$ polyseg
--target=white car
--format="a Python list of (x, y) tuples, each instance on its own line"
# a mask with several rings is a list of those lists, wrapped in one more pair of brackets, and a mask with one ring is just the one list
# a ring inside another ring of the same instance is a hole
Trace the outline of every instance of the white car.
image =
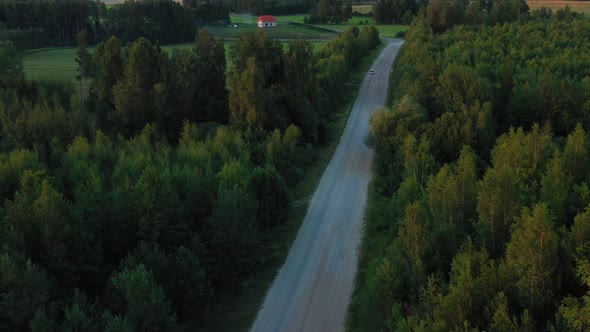
[(369, 72), (370, 75), (375, 75), (375, 72), (372, 68)]

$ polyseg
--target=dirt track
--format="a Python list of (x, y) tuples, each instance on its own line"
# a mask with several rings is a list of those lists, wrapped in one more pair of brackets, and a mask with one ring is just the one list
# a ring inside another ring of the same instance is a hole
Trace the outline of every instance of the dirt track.
[(358, 250), (361, 237), (362, 223), (367, 197), (367, 189), (370, 178), (373, 153), (364, 143), (369, 129), (369, 119), (372, 112), (386, 101), (389, 72), (393, 61), (402, 43), (398, 40), (390, 40), (382, 52), (372, 65), (376, 75), (366, 75), (338, 146), (314, 194), (306, 216), (285, 263), (279, 272), (268, 292), (251, 331), (277, 332), (282, 331), (343, 331), (357, 266)]

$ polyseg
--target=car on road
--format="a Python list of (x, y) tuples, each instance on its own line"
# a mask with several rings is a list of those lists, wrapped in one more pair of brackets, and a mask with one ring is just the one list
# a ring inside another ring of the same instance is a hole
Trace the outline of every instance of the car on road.
[(370, 75), (375, 75), (375, 72), (372, 68), (369, 72)]

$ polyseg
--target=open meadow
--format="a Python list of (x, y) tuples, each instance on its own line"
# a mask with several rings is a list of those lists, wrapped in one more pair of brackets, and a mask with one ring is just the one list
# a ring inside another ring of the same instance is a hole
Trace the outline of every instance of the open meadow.
[[(23, 63), (26, 76), (28, 79), (41, 80), (75, 80), (77, 64), (75, 60), (77, 48), (71, 47), (62, 47), (60, 48), (46, 48), (26, 51), (23, 58)], [(175, 48), (186, 48), (193, 47), (194, 43), (185, 43), (183, 44), (177, 44), (162, 46), (163, 50), (170, 52)], [(234, 42), (228, 41), (224, 43), (227, 51)], [(91, 53), (94, 49), (94, 46), (87, 48)]]
[[(23, 58), (23, 63), (25, 74), (28, 79), (39, 80), (75, 80), (77, 64), (75, 61), (77, 48), (67, 47), (62, 48), (47, 48), (25, 51)], [(93, 47), (88, 49), (92, 51)]]

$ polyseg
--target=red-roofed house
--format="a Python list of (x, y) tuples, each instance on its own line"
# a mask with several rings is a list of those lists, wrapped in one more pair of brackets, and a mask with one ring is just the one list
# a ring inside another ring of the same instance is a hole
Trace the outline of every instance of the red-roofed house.
[(264, 15), (258, 17), (258, 27), (261, 28), (267, 28), (276, 27), (276, 18), (275, 18), (271, 15)]

